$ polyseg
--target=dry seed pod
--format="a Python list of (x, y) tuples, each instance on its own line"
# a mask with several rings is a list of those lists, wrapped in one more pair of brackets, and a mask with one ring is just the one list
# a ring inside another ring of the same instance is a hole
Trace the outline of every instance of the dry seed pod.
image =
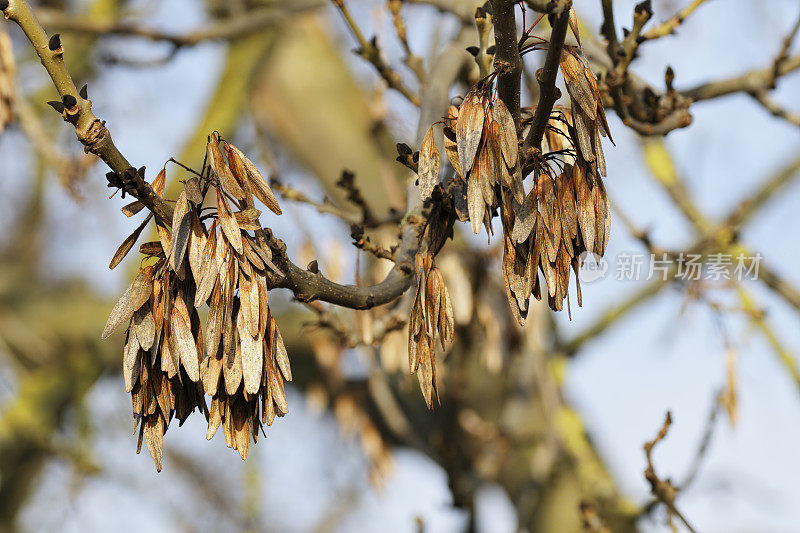
[(519, 149), (516, 127), (513, 118), (507, 107), (501, 99), (497, 99), (494, 104), (494, 111), (495, 117), (499, 124), (501, 136), (500, 138), (503, 157), (506, 165), (509, 169), (514, 167), (518, 162), (518, 147)]
[(572, 100), (577, 102), (582, 110), (591, 121), (595, 121), (597, 106), (591, 86), (585, 76), (585, 67), (581, 60), (574, 55), (569, 51), (564, 49), (561, 55), (560, 68), (565, 79), (568, 91)]
[(217, 188), (217, 210), (220, 224), (223, 232), (228, 241), (235, 251), (239, 254), (243, 254), (243, 247), (240, 229), (228, 206), (226, 201), (221, 191)]
[(537, 195), (535, 189), (528, 193), (523, 203), (514, 203), (514, 208), (515, 218), (511, 235), (512, 240), (517, 243), (522, 243), (528, 239), (534, 227), (537, 211)]
[(218, 141), (215, 135), (210, 135), (207, 145), (207, 159), (214, 173), (218, 177), (223, 188), (237, 200), (244, 200), (245, 196), (244, 192), (234, 176), (227, 162), (226, 162)]
[(433, 131), (433, 125), (427, 131), (422, 143), (420, 150), (418, 170), (420, 194), (423, 200), (428, 199), (439, 181), (440, 155), (435, 143)]
[(281, 215), (282, 211), (271, 189), (260, 172), (250, 159), (245, 156), (239, 149), (232, 144), (228, 143), (227, 145), (235, 156), (239, 158), (243, 164), (247, 174), (251, 191), (260, 201), (277, 215)]
[(480, 233), (480, 229), (484, 218), (484, 214), (485, 206), (482, 188), (479, 179), (480, 172), (475, 169), (469, 174), (467, 189), (467, 195), (469, 216), (474, 234)]
[(581, 234), (586, 250), (593, 251), (595, 247), (595, 207), (590, 188), (587, 179), (582, 172), (577, 164), (573, 169), (573, 182), (576, 192), (578, 219)]
[(120, 298), (113, 308), (102, 334), (103, 339), (107, 339), (120, 324), (128, 322), (132, 317), (134, 312), (143, 306), (151, 296), (153, 289), (152, 279), (154, 270), (152, 266), (147, 266), (140, 270), (136, 277)]
[(131, 235), (127, 237), (119, 247), (112, 258), (108, 269), (114, 269), (124, 258), (129, 252), (141, 234), (143, 230), (152, 217), (152, 213), (150, 213), (135, 231)]
[(163, 167), (159, 172), (156, 177), (153, 181), (151, 186), (154, 192), (160, 196), (164, 196), (165, 187), (166, 171)]
[(141, 201), (136, 200), (126, 205), (121, 208), (121, 212), (127, 216), (127, 217), (131, 217), (140, 212), (145, 206)]
[(570, 7), (568, 17), (569, 15), (568, 23), (571, 30), (577, 42), (579, 47), (581, 46), (581, 42), (578, 23), (577, 17), (574, 8)]
[(182, 191), (176, 204), (173, 214), (172, 228), (173, 230), (172, 247), (169, 251), (170, 266), (174, 271), (178, 271), (185, 255), (188, 246), (191, 229), (191, 223), (190, 208), (185, 191)]
[(458, 157), (462, 171), (469, 172), (475, 160), (482, 135), (485, 115), (485, 110), (483, 98), (474, 87), (462, 103), (456, 125), (456, 137)]

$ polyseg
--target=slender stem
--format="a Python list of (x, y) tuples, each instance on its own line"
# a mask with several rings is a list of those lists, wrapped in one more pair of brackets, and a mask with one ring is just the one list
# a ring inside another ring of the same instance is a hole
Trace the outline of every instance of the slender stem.
[(516, 29), (515, 8), (516, 2), (512, 0), (492, 0), (493, 14), (492, 19), (494, 24), (496, 49), (494, 64), (495, 68), (498, 73), (497, 80), (497, 89), (498, 95), (512, 114), (514, 121), (518, 126), (520, 117), (520, 92), (522, 68), (522, 61), (519, 53)]
[(532, 148), (540, 150), (542, 141), (551, 112), (556, 101), (560, 96), (560, 92), (556, 85), (556, 80), (562, 51), (567, 31), (571, 1), (568, 1), (560, 13), (551, 18), (553, 27), (544, 66), (537, 76), (540, 88), (540, 95), (538, 104), (535, 112), (531, 129), (525, 141), (525, 147), (523, 153)]

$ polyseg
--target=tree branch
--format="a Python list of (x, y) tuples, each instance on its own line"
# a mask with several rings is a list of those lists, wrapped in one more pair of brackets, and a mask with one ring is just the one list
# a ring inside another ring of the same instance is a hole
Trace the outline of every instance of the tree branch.
[(551, 15), (551, 24), (553, 28), (544, 65), (540, 73), (536, 73), (540, 88), (540, 95), (529, 134), (525, 140), (523, 151), (525, 153), (532, 148), (540, 149), (542, 141), (551, 112), (556, 101), (562, 94), (556, 86), (556, 81), (560, 60), (568, 25), (571, 0), (567, 0), (561, 7), (560, 13)]
[(495, 69), (498, 73), (497, 78), (497, 89), (498, 95), (512, 114), (515, 124), (519, 125), (520, 113), (520, 90), (522, 67), (522, 62), (519, 52), (516, 30), (515, 8), (516, 2), (512, 0), (492, 0), (493, 13), (492, 17), (494, 28), (496, 49), (494, 63)]
[(681, 92), (682, 95), (697, 101), (706, 100), (739, 92), (756, 93), (770, 88), (775, 78), (785, 75), (800, 68), (800, 53), (787, 58), (778, 65), (776, 77), (776, 71), (771, 64), (768, 68), (757, 69), (741, 75), (727, 79), (706, 83)]

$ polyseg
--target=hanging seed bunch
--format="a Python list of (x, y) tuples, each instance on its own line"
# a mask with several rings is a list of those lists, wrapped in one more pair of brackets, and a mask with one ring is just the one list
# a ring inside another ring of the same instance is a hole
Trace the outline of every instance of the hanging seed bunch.
[[(466, 182), (469, 217), (474, 232), (479, 233), (482, 225), (486, 226), (488, 233), (492, 233), (491, 221), (493, 212), (499, 205), (498, 190), (507, 190), (521, 203), (524, 197), (524, 192), (515, 123), (512, 116), (501, 99), (491, 100), (491, 77), (473, 87), (467, 94), (460, 107), (450, 106), (444, 123), (445, 151), (459, 178)], [(438, 182), (439, 164), (439, 153), (436, 147), (431, 126), (426, 134), (420, 150), (419, 161), (420, 188), (423, 199), (427, 199)]]
[(434, 395), (438, 403), (435, 354), (437, 338), (442, 350), (454, 340), (454, 321), (451, 300), (441, 273), (434, 263), (433, 253), (425, 252), (415, 256), (416, 292), (409, 321), (409, 365), (411, 373), (416, 373), (428, 408), (432, 408)]
[[(531, 125), (531, 115), (523, 116), (519, 132), (508, 109), (500, 99), (492, 99), (493, 73), (470, 89), (460, 106), (451, 105), (443, 122), (445, 152), (458, 178), (465, 184), (468, 215), (474, 232), (478, 233), (483, 224), (491, 235), (493, 213), (499, 209), (503, 230), (503, 271), (508, 301), (519, 323), (523, 324), (527, 315), (530, 295), (540, 300), (545, 291), (552, 310), (563, 310), (565, 297), (569, 308), (568, 290), (571, 270), (575, 272), (578, 303), (583, 304), (577, 276), (583, 252), (604, 255), (610, 232), (610, 210), (602, 178), (607, 174), (600, 138), (610, 135), (595, 77), (578, 47), (565, 49), (560, 61), (570, 99), (570, 108), (556, 107), (550, 117), (541, 153), (523, 162), (519, 142), (526, 137)], [(421, 196), (426, 200), (439, 182), (439, 154), (431, 126), (420, 148), (418, 173)], [(526, 185), (523, 181), (523, 168), (530, 174)], [(540, 286), (539, 271), (547, 284), (546, 289)]]
[[(280, 273), (272, 261), (269, 230), (261, 229), (255, 197), (278, 215), (281, 209), (263, 177), (250, 160), (232, 144), (226, 142), (223, 150), (216, 136), (210, 136), (207, 147), (207, 165), (197, 176), (184, 180), (184, 187), (175, 204), (171, 228), (156, 224), (159, 240), (141, 245), (140, 252), (154, 264), (141, 267), (136, 278), (114, 308), (102, 336), (107, 337), (121, 324), (128, 323), (123, 361), (125, 387), (132, 395), (135, 421), (143, 420), (139, 435), (139, 447), (144, 439), (159, 471), (161, 467), (163, 437), (173, 416), (181, 422), (197, 407), (208, 419), (207, 439), (222, 425), (227, 445), (246, 457), (251, 435), (255, 443), (261, 426), (288, 412), (283, 382), (292, 380), (288, 354), (268, 305), (269, 276)], [(148, 215), (140, 226), (121, 244), (110, 265), (113, 269), (131, 249), (152, 216)], [(152, 183), (153, 192), (163, 196), (167, 174), (163, 169)], [(122, 208), (131, 217), (144, 207), (137, 201)], [(204, 330), (197, 310), (207, 303), (208, 313)], [(214, 196), (214, 207), (202, 207), (208, 194)], [(212, 397), (210, 409), (205, 405), (204, 392)]]

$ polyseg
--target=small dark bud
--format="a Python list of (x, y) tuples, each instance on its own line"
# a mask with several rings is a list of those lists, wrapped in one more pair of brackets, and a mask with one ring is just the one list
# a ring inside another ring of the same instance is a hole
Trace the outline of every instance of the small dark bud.
[(481, 7), (484, 11), (486, 13), (489, 15), (493, 15), (493, 11), (492, 7), (491, 2), (487, 0)]
[(48, 48), (52, 51), (55, 51), (62, 47), (61, 46), (60, 35), (58, 34), (54, 34), (50, 39), (48, 44)]
[(397, 143), (396, 147), (398, 152), (401, 156), (407, 156), (412, 154), (413, 153), (411, 149), (407, 144), (403, 143)]
[(638, 15), (645, 14), (649, 17), (653, 16), (652, 4), (651, 0), (644, 0), (635, 6), (634, 12)]
[(665, 72), (665, 82), (668, 92), (672, 92), (674, 90), (673, 85), (675, 74), (671, 66), (668, 66)]
[(375, 35), (370, 39), (370, 43), (373, 48), (377, 47), (377, 36)]
[(477, 7), (475, 11), (474, 18), (477, 20), (485, 19), (486, 14), (484, 10), (480, 7)]
[(63, 113), (64, 109), (64, 104), (60, 101), (48, 101), (47, 104), (54, 108), (57, 112), (62, 113)]
[(79, 92), (80, 97), (85, 100), (88, 99), (88, 88), (87, 84), (84, 84), (81, 88)]
[(318, 261), (317, 260), (313, 260), (308, 264), (307, 269), (309, 271), (313, 273), (319, 273)]
[(137, 174), (143, 178), (144, 178), (145, 174), (146, 166), (142, 166), (137, 170)]
[(66, 109), (69, 109), (77, 105), (77, 100), (74, 96), (70, 95), (65, 95), (62, 97), (62, 101)]
[(364, 227), (358, 224), (352, 224), (350, 228), (350, 235), (353, 240), (358, 241), (363, 238), (364, 232)]
[(5, 11), (9, 6), (9, 0), (0, 0), (0, 10)]
[(474, 57), (477, 57), (479, 53), (480, 49), (476, 46), (470, 46), (465, 49)]
[(496, 46), (494, 45), (492, 45), (488, 47), (486, 53), (489, 55), (494, 55), (496, 51)]
[(628, 28), (623, 27), (622, 29), (623, 37), (627, 37), (631, 32)]

